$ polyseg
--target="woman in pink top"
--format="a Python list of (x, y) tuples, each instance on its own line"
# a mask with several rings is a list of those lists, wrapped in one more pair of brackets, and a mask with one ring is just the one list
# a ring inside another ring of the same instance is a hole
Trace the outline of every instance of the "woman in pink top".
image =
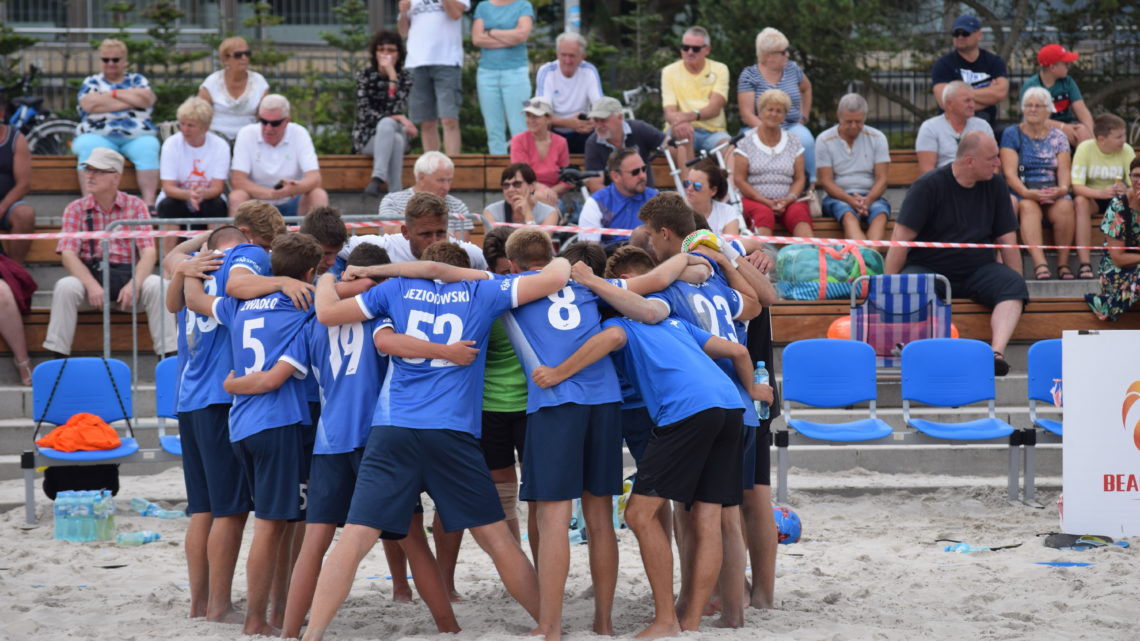
[(547, 98), (538, 97), (525, 101), (523, 110), (526, 120), (527, 131), (512, 137), (510, 147), (510, 155), (511, 163), (526, 163), (532, 168), (541, 187), (535, 192), (538, 200), (556, 206), (559, 197), (570, 189), (570, 185), (560, 182), (558, 178), (561, 170), (569, 164), (569, 153), (566, 139), (551, 131), (553, 110), (552, 104)]

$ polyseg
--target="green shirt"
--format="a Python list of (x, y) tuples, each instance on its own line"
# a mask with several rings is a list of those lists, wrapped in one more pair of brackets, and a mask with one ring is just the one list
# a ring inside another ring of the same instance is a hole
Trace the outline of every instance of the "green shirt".
[(528, 398), (526, 376), (501, 322), (496, 320), (492, 326), (487, 349), (483, 398), (483, 410), (495, 412), (514, 412), (526, 410)]
[[(1050, 114), (1050, 119), (1065, 123), (1072, 123), (1077, 122), (1077, 118), (1072, 108), (1073, 104), (1084, 99), (1074, 79), (1067, 77), (1057, 79), (1051, 87), (1046, 87), (1052, 97), (1055, 113)], [(1026, 80), (1022, 85), (1021, 94), (1023, 96), (1026, 90), (1032, 87), (1044, 87), (1040, 74), (1035, 74)]]

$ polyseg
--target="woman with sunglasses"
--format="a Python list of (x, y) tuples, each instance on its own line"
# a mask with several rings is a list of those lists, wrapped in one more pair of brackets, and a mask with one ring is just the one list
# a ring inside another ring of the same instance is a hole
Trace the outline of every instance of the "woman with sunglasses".
[(770, 26), (758, 33), (755, 42), (757, 64), (746, 68), (739, 77), (737, 97), (741, 120), (745, 126), (754, 128), (760, 126), (761, 120), (759, 98), (767, 90), (778, 89), (787, 94), (791, 102), (781, 128), (797, 135), (804, 150), (805, 170), (812, 191), (816, 180), (814, 138), (806, 124), (810, 117), (812, 102), (812, 84), (798, 65), (790, 59), (790, 45), (785, 35)]
[(211, 103), (214, 111), (211, 129), (232, 144), (242, 126), (255, 123), (257, 107), (262, 97), (268, 93), (269, 87), (264, 77), (257, 72), (249, 70), (251, 59), (251, 51), (247, 42), (241, 37), (231, 37), (222, 41), (218, 49), (218, 57), (224, 68), (209, 75), (200, 86), (197, 96)]
[(502, 173), (501, 187), (504, 199), (488, 205), (483, 212), (485, 229), (492, 229), (495, 223), (537, 224), (552, 225), (558, 222), (559, 212), (556, 208), (537, 200), (535, 196), (537, 178), (533, 169), (526, 163), (514, 163), (505, 168)]
[(403, 38), (394, 31), (379, 31), (374, 35), (368, 50), (372, 52), (371, 64), (358, 71), (356, 78), (357, 111), (353, 131), (353, 152), (359, 154), (371, 155), (373, 159), (372, 178), (364, 191), (365, 195), (378, 198), (389, 192), (402, 190), (403, 157), (411, 141), (418, 133), (416, 126), (404, 115), (412, 85), (412, 72), (404, 67), (405, 47)]
[[(130, 159), (135, 168), (142, 199), (153, 210), (159, 186), (159, 142), (156, 129), (151, 121), (151, 114), (156, 98), (145, 77), (137, 73), (127, 73), (128, 51), (125, 43), (114, 39), (104, 39), (98, 49), (103, 72), (87, 77), (83, 82), (78, 93), (80, 122), (71, 150), (78, 156), (78, 167), (82, 168), (93, 150), (100, 147), (109, 148)], [(83, 178), (83, 170), (79, 169), (80, 185), (86, 197), (86, 182)]]
[(513, 137), (511, 141), (510, 156), (512, 163), (525, 163), (532, 168), (540, 185), (535, 196), (541, 201), (553, 206), (557, 204), (558, 198), (570, 189), (570, 185), (559, 180), (559, 174), (569, 163), (568, 141), (562, 136), (552, 132), (553, 105), (546, 97), (535, 97), (525, 102), (523, 110), (526, 121), (527, 130)]
[(692, 209), (706, 218), (713, 233), (734, 235), (739, 234), (739, 223), (736, 209), (722, 201), (728, 190), (728, 183), (724, 172), (712, 159), (705, 159), (690, 168), (688, 179), (682, 182), (687, 200)]

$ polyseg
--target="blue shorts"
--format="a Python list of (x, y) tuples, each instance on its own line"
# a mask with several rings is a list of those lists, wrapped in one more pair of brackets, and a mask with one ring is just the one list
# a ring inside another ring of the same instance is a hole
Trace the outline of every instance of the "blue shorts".
[(251, 489), (255, 518), (267, 520), (299, 521), (303, 516), (304, 484), (301, 475), (303, 446), (301, 425), (297, 424), (264, 430), (231, 444)]
[(0, 218), (0, 230), (5, 231), (11, 231), (11, 226), (10, 213), (17, 207), (30, 204), (24, 200), (18, 200), (10, 205), (9, 207)]
[(364, 447), (349, 452), (334, 454), (313, 455), (308, 486), (308, 499), (306, 508), (306, 523), (341, 524), (346, 523)]
[(300, 194), (291, 198), (282, 204), (274, 205), (276, 207), (283, 217), (296, 216), (298, 211), (301, 198)]
[(696, 152), (705, 151), (709, 151), (724, 142), (731, 140), (731, 136), (725, 131), (714, 132), (695, 127), (693, 127), (694, 135), (693, 145)]
[(638, 464), (641, 460), (648, 443), (650, 436), (655, 425), (652, 417), (645, 406), (621, 410), (622, 436), (631, 455)]
[[(821, 208), (825, 216), (830, 216), (841, 222), (844, 215), (848, 212), (854, 213), (853, 208), (848, 203), (830, 196), (825, 196), (821, 204)], [(877, 215), (886, 214), (890, 218), (891, 210), (889, 202), (884, 198), (880, 198), (873, 201), (868, 208), (868, 212), (865, 222), (869, 224)]]
[(406, 535), (420, 493), (425, 490), (432, 496), (446, 532), (476, 527), (503, 520), (505, 516), (477, 439), (471, 433), (442, 429), (418, 429), (390, 426), (373, 426), (360, 466), (347, 522), (374, 528), (386, 533)]
[(743, 428), (743, 440), (742, 444), (743, 456), (742, 462), (743, 490), (751, 490), (755, 485), (755, 473), (757, 465), (756, 455), (757, 441), (757, 427), (744, 425)]
[(179, 430), (183, 453), (183, 470), (188, 499), (187, 514), (208, 512), (217, 517), (248, 513), (252, 507), (249, 489), (241, 467), (235, 456), (229, 440), (228, 419), (230, 404), (215, 404), (204, 408), (179, 414)]
[(109, 137), (91, 133), (85, 133), (77, 136), (72, 143), (72, 152), (78, 156), (78, 168), (82, 167), (94, 149), (102, 147), (116, 151), (131, 161), (137, 171), (154, 170), (159, 170), (160, 143), (157, 135), (143, 135), (132, 138)]
[(580, 498), (585, 491), (595, 496), (609, 496), (622, 494), (622, 467), (620, 402), (593, 405), (570, 403), (542, 408), (528, 415), (526, 446), (523, 453), (521, 499), (527, 501), (556, 501)]

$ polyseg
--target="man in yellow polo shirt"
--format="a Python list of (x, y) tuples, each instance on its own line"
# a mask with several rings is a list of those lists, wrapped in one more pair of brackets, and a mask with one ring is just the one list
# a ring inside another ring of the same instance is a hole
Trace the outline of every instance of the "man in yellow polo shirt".
[[(665, 117), (671, 137), (676, 140), (688, 139), (690, 143), (677, 149), (677, 160), (681, 165), (702, 150), (709, 150), (730, 139), (726, 129), (725, 107), (729, 88), (729, 71), (725, 64), (708, 59), (711, 49), (711, 42), (707, 30), (699, 26), (693, 26), (684, 33), (681, 44), (681, 59), (663, 68), (661, 76), (662, 99)], [(682, 174), (687, 178), (687, 167)]]

